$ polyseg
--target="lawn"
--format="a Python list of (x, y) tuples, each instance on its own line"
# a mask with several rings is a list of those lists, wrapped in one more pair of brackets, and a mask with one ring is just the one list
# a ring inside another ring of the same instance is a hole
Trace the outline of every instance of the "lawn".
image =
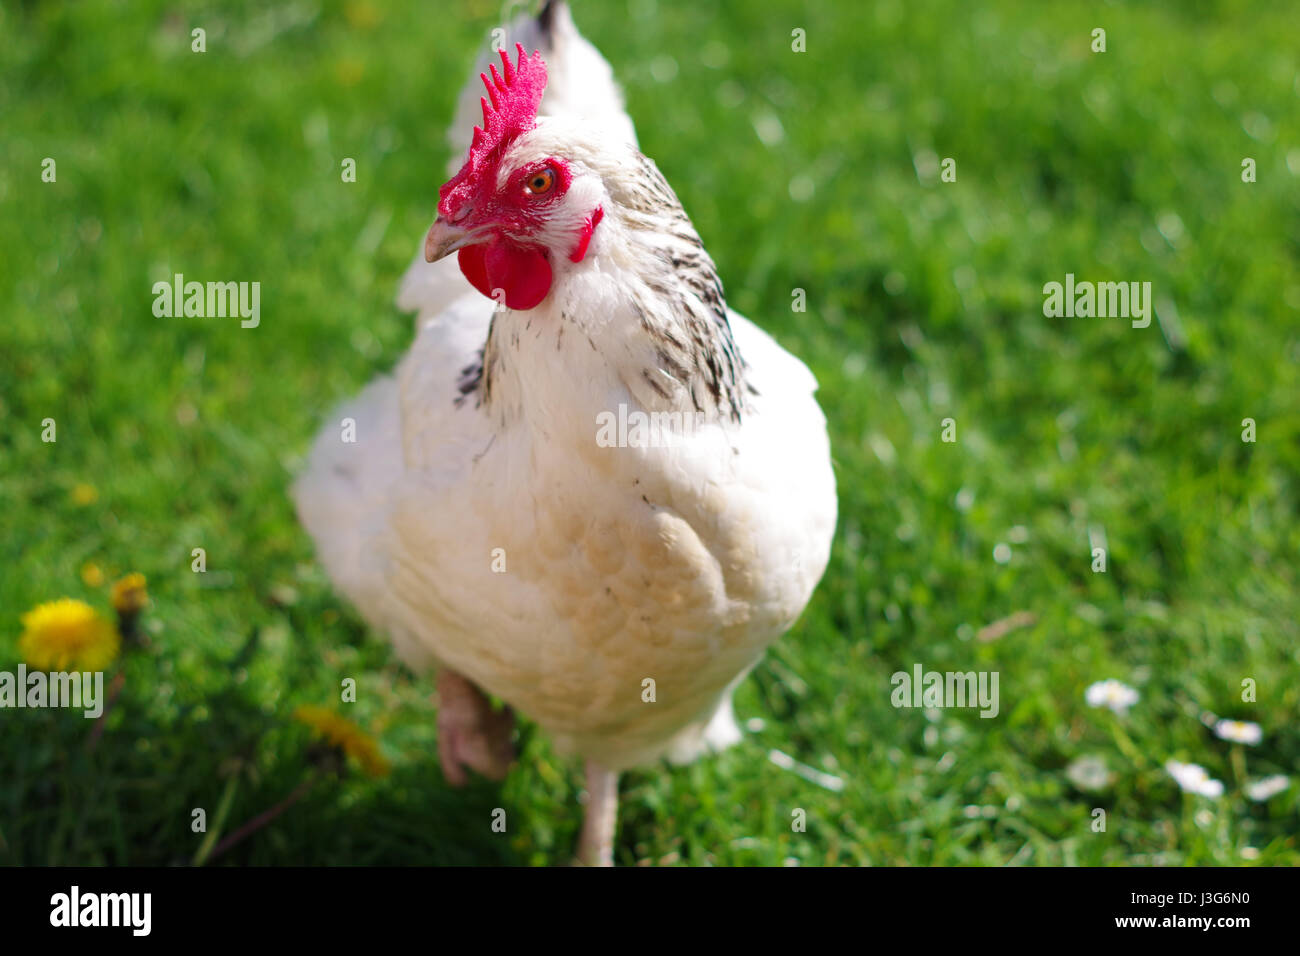
[[(718, 265), (730, 301), (811, 365), (831, 427), (841, 512), (830, 567), (807, 613), (738, 692), (745, 742), (692, 767), (626, 774), (616, 858), (620, 864), (1300, 864), (1300, 734), (1300, 64), (1291, 3), (882, 2), (867, 4), (620, 2), (577, 2), (575, 17), (623, 82), (642, 145), (675, 187)], [(566, 863), (579, 827), (581, 774), (527, 724), (509, 780), (449, 789), (438, 768), (431, 677), (410, 673), (330, 588), (285, 493), (325, 412), (403, 355), (413, 324), (391, 304), (398, 280), (430, 222), (448, 154), (443, 135), (473, 52), (499, 20), (497, 4), (416, 2), (86, 3), (0, 6), (0, 667), (15, 671), (24, 611), (64, 595), (109, 612), (108, 584), (130, 570), (149, 578), (143, 642), (120, 657), (125, 687), (91, 748), (93, 722), (63, 710), (0, 710), (0, 864), (171, 864), (295, 792), (318, 758), (297, 706), (337, 708), (378, 739), (391, 773), (320, 778), (291, 809), (211, 864)], [(173, 276), (261, 282), (261, 321), (154, 316), (152, 286)], [(893, 707), (891, 674), (925, 670), (998, 672), (1000, 713)], [(1156, 311), (1145, 329), (1125, 319), (1045, 316), (1043, 285), (1077, 280), (1150, 282)], [(1195, 762), (1225, 786), (1218, 799), (1182, 792), (1164, 765)], [(1139, 692), (1126, 714), (1088, 705), (1085, 688), (1113, 677)], [(1259, 724), (1258, 745), (1230, 744), (1208, 727), (1211, 714)], [(1265, 802), (1247, 796), (1251, 782), (1291, 774), (1290, 787)], [(1089, 783), (1077, 773), (1083, 757), (1105, 762)], [(340, 704), (340, 680), (351, 677), (358, 699)], [(206, 53), (191, 52), (193, 28), (206, 30)], [(194, 809), (204, 809), (209, 833), (192, 832)]]

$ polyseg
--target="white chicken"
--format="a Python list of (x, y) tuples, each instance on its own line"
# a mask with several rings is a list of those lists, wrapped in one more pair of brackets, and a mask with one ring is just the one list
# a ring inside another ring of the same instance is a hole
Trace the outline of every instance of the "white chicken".
[[(539, 17), (513, 27), (536, 51), (520, 45), (483, 79), (488, 94), (462, 166), (443, 188), (421, 261), (404, 278), (398, 303), (420, 311), (417, 338), (392, 377), (379, 378), (336, 414), (317, 439), (293, 497), (331, 579), (412, 667), (438, 667), (440, 760), (449, 783), (463, 783), (467, 767), (499, 779), (511, 763), (512, 712), (493, 710), (486, 691), (534, 720), (562, 750), (583, 758), (589, 799), (578, 848), (579, 862), (609, 866), (613, 858), (618, 771), (664, 758), (681, 762), (740, 739), (730, 706), (733, 688), (802, 612), (825, 568), (837, 513), (826, 426), (810, 371), (751, 322), (726, 308), (716, 269), (675, 195), (653, 162), (640, 153), (607, 64), (576, 31), (563, 4), (548, 3)], [(339, 421), (355, 421), (355, 441), (342, 442)]]

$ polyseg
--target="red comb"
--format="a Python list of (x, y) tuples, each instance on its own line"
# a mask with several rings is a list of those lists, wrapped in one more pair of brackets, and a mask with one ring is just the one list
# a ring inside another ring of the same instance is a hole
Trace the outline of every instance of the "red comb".
[(481, 98), (483, 125), (475, 127), (467, 161), (460, 171), (440, 189), (439, 214), (448, 218), (472, 192), (472, 183), (482, 170), (493, 165), (502, 148), (519, 135), (533, 128), (536, 124), (537, 112), (547, 81), (547, 66), (537, 50), (528, 58), (522, 44), (516, 44), (518, 63), (513, 65), (505, 49), (500, 51), (504, 74), (499, 76), (495, 64), (490, 65), (491, 80), (487, 74), (480, 74), (489, 98)]

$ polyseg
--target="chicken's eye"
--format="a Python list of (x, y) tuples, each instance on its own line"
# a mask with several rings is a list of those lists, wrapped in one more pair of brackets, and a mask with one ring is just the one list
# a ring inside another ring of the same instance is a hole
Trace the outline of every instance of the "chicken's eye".
[(525, 188), (528, 193), (535, 196), (544, 194), (552, 190), (555, 180), (555, 174), (553, 169), (547, 167), (532, 175), (527, 181)]

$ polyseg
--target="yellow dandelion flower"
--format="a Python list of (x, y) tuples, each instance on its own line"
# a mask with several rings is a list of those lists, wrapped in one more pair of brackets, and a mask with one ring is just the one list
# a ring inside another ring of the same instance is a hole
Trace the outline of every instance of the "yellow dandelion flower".
[(342, 86), (349, 87), (357, 85), (363, 78), (365, 70), (363, 61), (349, 57), (336, 62), (334, 72), (338, 81)]
[(368, 30), (375, 26), (381, 19), (380, 13), (370, 3), (353, 1), (344, 5), (344, 15), (350, 26), (362, 30)]
[(334, 712), (322, 707), (302, 706), (295, 710), (294, 717), (311, 728), (331, 745), (340, 749), (348, 756), (356, 760), (368, 775), (378, 777), (388, 775), (391, 766), (380, 752), (376, 741), (350, 721)]
[(71, 493), (72, 500), (76, 505), (83, 506), (87, 506), (96, 502), (98, 498), (98, 491), (94, 486), (83, 482), (74, 486)]
[(37, 669), (56, 671), (78, 670), (103, 671), (113, 660), (119, 651), (120, 637), (115, 628), (86, 603), (74, 599), (65, 598), (41, 604), (21, 617), (24, 630), (18, 646), (27, 663)]
[(113, 584), (111, 591), (111, 603), (119, 615), (130, 615), (137, 614), (148, 604), (148, 596), (146, 586), (146, 579), (144, 575), (137, 572), (127, 575)]
[(104, 578), (103, 572), (99, 566), (92, 562), (86, 562), (80, 570), (80, 576), (87, 587), (96, 588), (102, 585)]

